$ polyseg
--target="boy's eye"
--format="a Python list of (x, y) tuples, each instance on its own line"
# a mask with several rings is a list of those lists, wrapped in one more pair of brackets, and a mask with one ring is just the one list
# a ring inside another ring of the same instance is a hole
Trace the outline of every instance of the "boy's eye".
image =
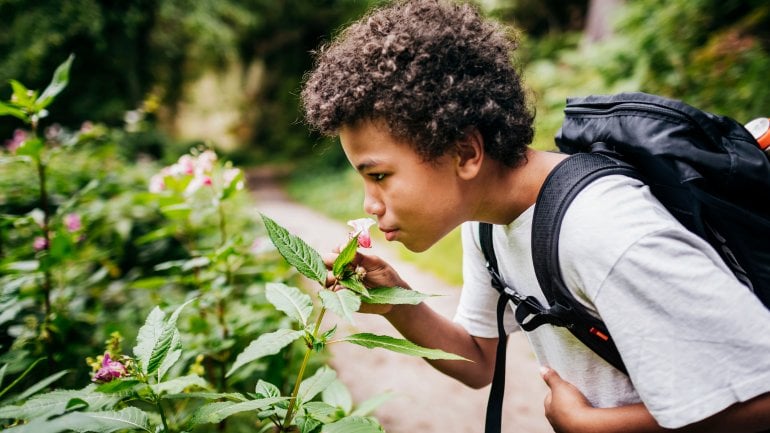
[(384, 179), (386, 175), (383, 173), (373, 173), (369, 175), (372, 179), (376, 181), (380, 181)]

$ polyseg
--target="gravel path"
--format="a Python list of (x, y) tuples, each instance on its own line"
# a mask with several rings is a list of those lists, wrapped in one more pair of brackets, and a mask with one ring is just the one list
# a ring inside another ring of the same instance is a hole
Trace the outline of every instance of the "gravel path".
[[(470, 433), (483, 432), (484, 417), (489, 388), (473, 390), (433, 369), (424, 360), (379, 349), (370, 350), (351, 344), (330, 345), (333, 356), (331, 363), (350, 390), (356, 403), (386, 392), (394, 395), (374, 413), (389, 433), (433, 432)], [(523, 335), (516, 333), (510, 337), (507, 356), (506, 391), (503, 431), (507, 433), (553, 433), (543, 414), (542, 406), (546, 388), (539, 377), (537, 364)], [(259, 170), (249, 173), (249, 183), (259, 210), (302, 238), (320, 252), (329, 251), (347, 237), (348, 226), (290, 201), (276, 185), (271, 176)], [(451, 317), (459, 298), (459, 290), (399, 259), (397, 249), (402, 246), (378, 242), (370, 252), (387, 260), (412, 287), (425, 293), (440, 295), (425, 302), (443, 315)], [(338, 336), (360, 331), (399, 336), (386, 320), (379, 316), (359, 314), (355, 317), (355, 327), (332, 316), (330, 322), (338, 323)]]

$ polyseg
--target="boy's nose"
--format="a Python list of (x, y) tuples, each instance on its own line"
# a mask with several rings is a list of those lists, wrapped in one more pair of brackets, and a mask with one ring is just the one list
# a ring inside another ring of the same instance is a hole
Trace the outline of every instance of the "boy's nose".
[(371, 195), (367, 194), (364, 199), (364, 206), (363, 206), (365, 213), (375, 216), (380, 216), (384, 213), (384, 209), (385, 209), (384, 205), (381, 201), (374, 198)]

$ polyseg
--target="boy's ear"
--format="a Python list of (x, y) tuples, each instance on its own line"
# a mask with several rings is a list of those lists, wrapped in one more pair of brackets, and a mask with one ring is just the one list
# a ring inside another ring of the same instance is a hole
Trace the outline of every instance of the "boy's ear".
[(483, 138), (480, 133), (476, 128), (471, 128), (466, 133), (464, 137), (459, 140), (456, 145), (456, 169), (459, 176), (464, 179), (469, 179), (475, 177), (480, 170), (484, 155), (484, 145)]

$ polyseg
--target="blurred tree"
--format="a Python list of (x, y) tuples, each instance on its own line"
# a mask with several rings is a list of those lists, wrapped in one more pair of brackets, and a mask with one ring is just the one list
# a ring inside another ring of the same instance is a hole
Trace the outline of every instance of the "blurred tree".
[(517, 28), (524, 31), (528, 36), (536, 38), (551, 34), (555, 34), (573, 31), (581, 31), (585, 25), (589, 0), (491, 0), (487, 6), (491, 14), (502, 20), (513, 24)]
[[(307, 133), (297, 123), (297, 93), (302, 75), (312, 62), (308, 52), (342, 23), (361, 14), (371, 2), (362, 0), (98, 0), (40, 0), (33, 2), (21, 0), (0, 0), (0, 11), (5, 27), (0, 34), (0, 84), (12, 79), (21, 79), (32, 88), (42, 88), (47, 84), (51, 71), (71, 53), (76, 54), (70, 85), (57, 101), (55, 121), (74, 128), (85, 119), (120, 125), (127, 111), (139, 109), (149, 113), (163, 105), (172, 119), (187, 84), (208, 70), (226, 67), (239, 58), (245, 66), (257, 58), (264, 61), (266, 75), (254, 104), (261, 106), (254, 139), (267, 155), (296, 153), (300, 137), (307, 142)], [(6, 119), (0, 125), (0, 137), (9, 137), (13, 128), (19, 126)], [(0, 96), (9, 96), (10, 86), (2, 86)]]

